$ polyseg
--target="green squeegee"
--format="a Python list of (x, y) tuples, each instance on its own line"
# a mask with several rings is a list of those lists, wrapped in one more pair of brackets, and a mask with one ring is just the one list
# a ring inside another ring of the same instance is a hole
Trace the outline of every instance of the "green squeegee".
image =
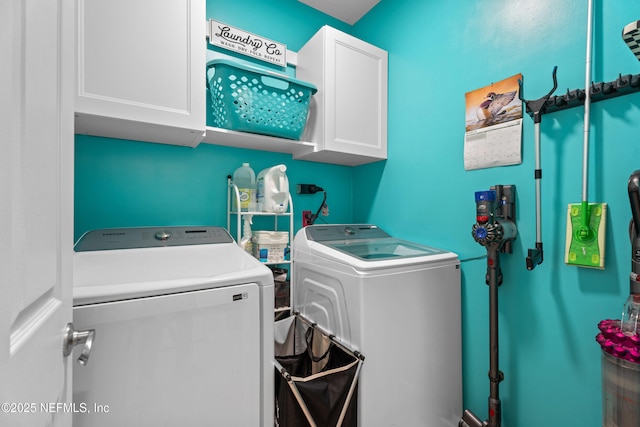
[(590, 118), (590, 109), (592, 22), (592, 0), (588, 1), (586, 64), (584, 113), (583, 171), (583, 181), (582, 202), (578, 204), (569, 204), (567, 214), (566, 248), (565, 255), (565, 264), (604, 269), (605, 232), (607, 203), (588, 203), (588, 153)]

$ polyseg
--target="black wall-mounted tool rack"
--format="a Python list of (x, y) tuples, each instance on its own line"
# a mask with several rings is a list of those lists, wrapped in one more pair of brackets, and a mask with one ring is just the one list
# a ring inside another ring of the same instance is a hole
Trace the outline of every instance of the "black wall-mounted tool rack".
[[(632, 75), (629, 74), (624, 76), (620, 74), (616, 80), (609, 82), (592, 83), (590, 90), (591, 102), (592, 103), (636, 92), (640, 92), (640, 74)], [(583, 105), (586, 97), (585, 90), (581, 89), (570, 90), (568, 88), (566, 94), (550, 96), (546, 101), (544, 107), (537, 113), (542, 114), (546, 114)], [(527, 104), (526, 112), (533, 118), (535, 113)]]

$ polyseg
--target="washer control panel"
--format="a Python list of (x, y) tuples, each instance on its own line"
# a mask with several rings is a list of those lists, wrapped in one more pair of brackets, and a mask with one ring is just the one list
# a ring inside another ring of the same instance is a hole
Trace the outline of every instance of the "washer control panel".
[(305, 228), (308, 239), (319, 242), (348, 240), (363, 239), (376, 239), (392, 237), (383, 230), (375, 225), (369, 224), (349, 224), (347, 225), (313, 225)]
[(75, 252), (90, 251), (143, 248), (212, 244), (230, 243), (234, 241), (225, 228), (209, 226), (197, 227), (172, 226), (168, 227), (153, 227), (121, 228), (94, 230), (87, 232), (79, 239), (74, 248)]

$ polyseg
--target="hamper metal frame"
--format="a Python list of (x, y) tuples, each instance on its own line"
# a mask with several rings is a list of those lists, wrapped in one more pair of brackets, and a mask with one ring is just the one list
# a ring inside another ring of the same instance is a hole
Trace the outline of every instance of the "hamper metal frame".
[[(274, 358), (274, 364), (275, 368), (281, 376), (287, 383), (290, 389), (307, 421), (311, 427), (318, 427), (318, 426), (296, 384), (297, 381), (302, 382), (306, 382), (324, 376), (328, 376), (332, 374), (346, 371), (352, 368), (356, 364), (356, 369), (338, 419), (335, 427), (342, 427), (347, 412), (355, 393), (361, 368), (365, 358), (360, 352), (353, 350), (336, 340), (335, 336), (322, 329), (315, 323), (301, 316), (297, 311), (292, 314), (294, 324), (290, 327), (296, 328), (295, 322), (299, 320), (305, 325), (305, 339), (304, 343), (308, 346), (309, 344), (307, 335), (309, 331), (317, 331), (330, 342), (329, 347), (324, 354), (323, 357), (329, 353), (331, 346), (335, 346), (347, 354), (353, 357), (354, 361), (343, 366), (326, 370), (323, 368), (318, 372), (305, 377), (296, 376), (287, 371), (278, 360)], [(309, 351), (305, 347), (304, 352)]]

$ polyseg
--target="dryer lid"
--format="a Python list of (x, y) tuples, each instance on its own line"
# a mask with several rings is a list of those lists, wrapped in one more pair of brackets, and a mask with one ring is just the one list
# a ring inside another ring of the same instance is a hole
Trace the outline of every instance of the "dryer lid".
[(273, 275), (270, 269), (238, 246), (223, 227), (204, 227), (148, 227), (96, 230), (88, 233), (76, 244), (73, 256), (74, 280), (73, 299), (75, 305), (91, 304), (229, 286), (256, 282), (260, 287), (273, 286)]

